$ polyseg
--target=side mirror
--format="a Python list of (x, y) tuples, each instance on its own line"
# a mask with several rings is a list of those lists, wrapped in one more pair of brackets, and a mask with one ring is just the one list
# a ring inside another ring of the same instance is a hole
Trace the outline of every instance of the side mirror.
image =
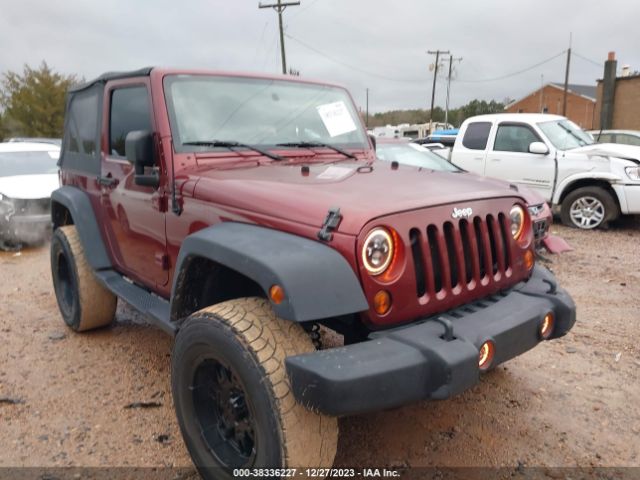
[(376, 137), (374, 135), (370, 134), (368, 135), (374, 150), (376, 150), (377, 146), (377, 144)]
[(154, 167), (156, 163), (153, 144), (153, 134), (148, 131), (130, 131), (125, 138), (125, 152), (127, 160), (134, 165), (135, 173), (134, 181), (137, 185), (146, 186), (150, 186), (156, 188), (159, 186), (159, 176), (156, 170), (150, 174), (145, 174), (145, 167)]
[(549, 153), (549, 149), (544, 142), (532, 142), (529, 146), (529, 152), (535, 154), (545, 155)]

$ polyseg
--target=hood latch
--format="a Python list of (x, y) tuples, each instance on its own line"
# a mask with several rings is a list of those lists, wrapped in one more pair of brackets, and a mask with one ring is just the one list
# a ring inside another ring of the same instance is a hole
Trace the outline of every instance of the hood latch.
[(325, 241), (331, 241), (333, 237), (331, 232), (337, 228), (342, 218), (339, 207), (330, 208), (321, 228), (317, 235), (320, 240)]

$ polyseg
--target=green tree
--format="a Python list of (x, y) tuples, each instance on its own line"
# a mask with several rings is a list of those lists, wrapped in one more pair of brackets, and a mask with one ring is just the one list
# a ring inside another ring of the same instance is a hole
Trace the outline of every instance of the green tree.
[[(370, 117), (369, 126), (371, 128), (379, 126), (392, 125), (396, 125), (404, 123), (417, 124), (428, 123), (429, 119), (429, 109), (413, 109), (411, 110), (396, 110), (385, 112), (379, 112)], [(459, 127), (466, 118), (476, 115), (492, 113), (499, 113), (504, 111), (504, 104), (493, 100), (489, 102), (476, 99), (461, 107), (449, 110), (448, 121), (454, 126)], [(433, 122), (443, 122), (445, 117), (444, 109), (436, 106), (433, 111)]]
[(4, 74), (0, 84), (0, 105), (3, 109), (0, 119), (0, 135), (4, 137), (13, 136), (44, 137), (61, 137), (63, 130), (65, 99), (67, 89), (79, 81), (75, 75), (64, 75), (54, 72), (44, 61), (36, 70), (25, 64), (22, 74), (10, 71)]

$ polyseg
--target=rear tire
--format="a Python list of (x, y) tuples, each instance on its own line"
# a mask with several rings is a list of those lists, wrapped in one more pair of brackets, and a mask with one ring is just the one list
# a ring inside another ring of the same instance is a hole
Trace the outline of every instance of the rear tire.
[(74, 225), (68, 225), (56, 229), (51, 239), (51, 265), (53, 284), (59, 308), (65, 323), (76, 332), (86, 331), (108, 325), (114, 320), (117, 303), (117, 297), (103, 286), (96, 278), (92, 269), (86, 259), (80, 238)]
[(330, 467), (335, 457), (338, 434), (337, 419), (312, 412), (296, 402), (291, 390), (284, 362), (287, 356), (314, 351), (312, 341), (298, 324), (277, 318), (266, 300), (257, 298), (244, 298), (224, 302), (196, 312), (185, 321), (176, 338), (172, 359), (172, 390), (176, 412), (183, 437), (194, 463), (204, 478), (233, 478), (233, 468), (250, 468)]
[(561, 205), (561, 218), (564, 225), (572, 227), (589, 230), (599, 228), (606, 228), (609, 222), (615, 220), (619, 216), (620, 212), (615, 200), (608, 191), (600, 187), (591, 186), (579, 188), (571, 192), (566, 196)]

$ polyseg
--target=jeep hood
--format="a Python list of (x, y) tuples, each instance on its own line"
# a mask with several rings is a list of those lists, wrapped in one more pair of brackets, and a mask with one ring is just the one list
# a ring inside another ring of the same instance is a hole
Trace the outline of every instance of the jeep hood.
[(309, 165), (307, 173), (300, 164), (294, 165), (271, 163), (267, 165), (225, 169), (207, 169), (199, 171), (194, 196), (198, 199), (268, 216), (282, 218), (293, 222), (321, 227), (330, 207), (339, 207), (343, 217), (337, 232), (355, 235), (359, 233), (364, 224), (373, 219), (394, 213), (450, 203), (462, 208), (466, 202), (488, 198), (523, 196), (510, 188), (506, 182), (464, 173), (437, 172), (400, 165), (395, 171), (387, 162), (375, 162), (371, 165), (361, 162), (342, 163)]

